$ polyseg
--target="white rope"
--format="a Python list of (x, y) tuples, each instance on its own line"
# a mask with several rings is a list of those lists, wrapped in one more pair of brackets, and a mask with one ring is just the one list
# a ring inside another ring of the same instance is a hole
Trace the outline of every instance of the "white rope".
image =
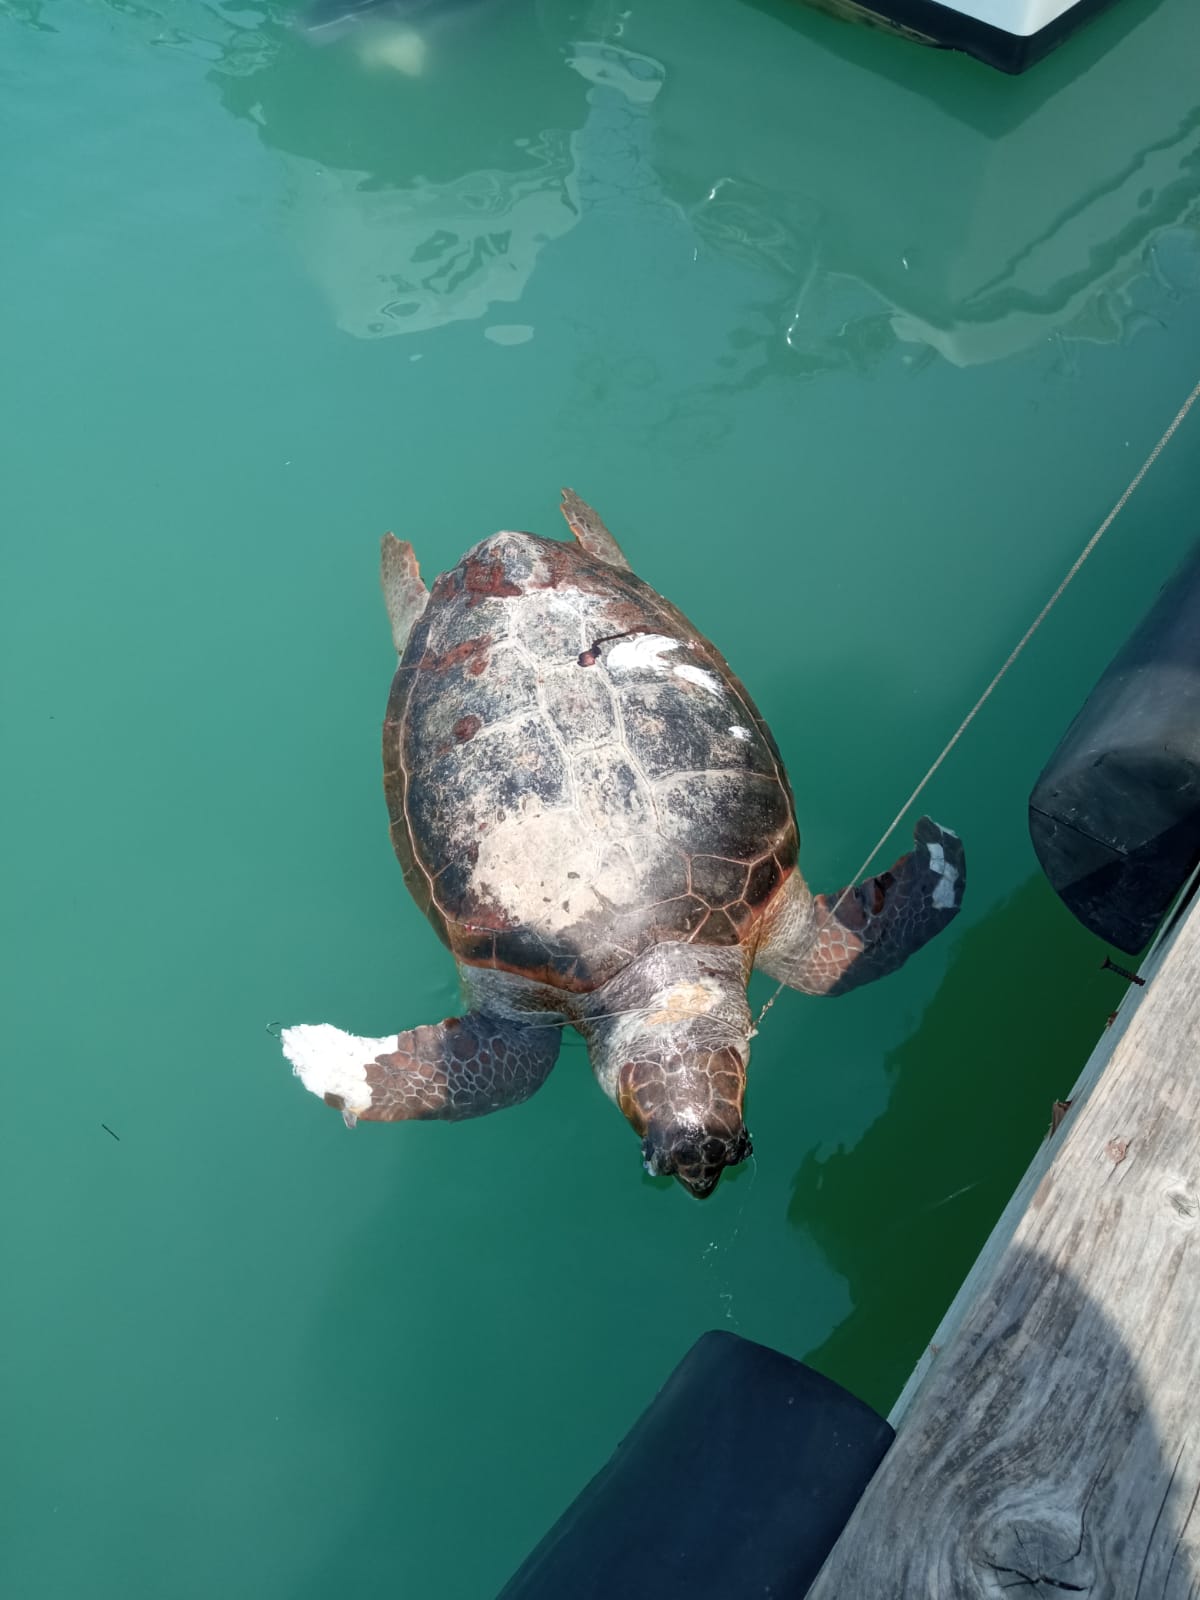
[[(1198, 382), (1136, 474), (1084, 547), (1060, 583), (1018, 642), (864, 860), (848, 886), (842, 891), (828, 915), (832, 918), (934, 776), (1079, 572), (1177, 430), (1200, 395), (1200, 386)], [(786, 985), (782, 981), (760, 1011), (755, 1023), (755, 1034)], [(820, 935), (824, 923), (810, 940), (809, 949)]]

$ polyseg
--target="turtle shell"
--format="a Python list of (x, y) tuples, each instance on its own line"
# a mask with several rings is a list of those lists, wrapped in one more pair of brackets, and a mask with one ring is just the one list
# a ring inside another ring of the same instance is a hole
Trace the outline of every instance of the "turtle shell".
[(385, 786), (394, 846), (412, 894), (449, 947), (468, 964), (503, 968), (561, 988), (585, 992), (607, 981), (652, 943), (678, 940), (754, 947), (763, 909), (795, 866), (798, 845), (791, 795), (776, 745), (748, 694), (719, 653), (680, 612), (637, 577), (564, 542), (506, 531), (480, 543), (437, 579), (395, 674), (383, 731)]

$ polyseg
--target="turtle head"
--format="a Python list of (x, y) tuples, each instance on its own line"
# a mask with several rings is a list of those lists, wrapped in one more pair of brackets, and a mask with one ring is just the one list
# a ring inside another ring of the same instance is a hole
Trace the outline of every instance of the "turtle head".
[(674, 1048), (629, 1061), (622, 1067), (619, 1103), (629, 1122), (642, 1137), (643, 1164), (652, 1176), (673, 1176), (694, 1198), (705, 1199), (714, 1191), (725, 1168), (740, 1163), (753, 1152), (742, 1114), (748, 1045), (740, 1049), (731, 1044), (690, 1050), (677, 1048), (682, 1041), (673, 1041)]
[(724, 1168), (738, 1164), (752, 1153), (752, 1142), (743, 1124), (732, 1135), (685, 1122), (676, 1122), (665, 1127), (651, 1128), (643, 1139), (643, 1164), (650, 1175), (672, 1175), (694, 1198), (703, 1199), (714, 1193)]
[(724, 1170), (745, 1160), (753, 1150), (742, 1116), (753, 1026), (747, 1004), (744, 954), (738, 947), (699, 946), (679, 940), (653, 944), (598, 993), (598, 1016), (582, 1024), (596, 1078), (641, 1139), (644, 1165), (652, 1176), (673, 1176), (694, 1198), (706, 1198), (715, 1190)]

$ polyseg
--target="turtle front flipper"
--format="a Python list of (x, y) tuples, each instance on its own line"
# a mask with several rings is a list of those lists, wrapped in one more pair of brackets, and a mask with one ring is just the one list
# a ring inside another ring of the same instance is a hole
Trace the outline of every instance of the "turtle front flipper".
[(756, 955), (756, 966), (784, 984), (808, 994), (839, 995), (894, 971), (946, 926), (958, 912), (965, 886), (965, 855), (958, 835), (923, 816), (914, 830), (915, 847), (886, 871), (869, 877), (846, 891), (812, 897), (797, 872), (784, 888), (782, 905)]
[(283, 1052), (306, 1087), (342, 1113), (349, 1127), (357, 1120), (462, 1120), (518, 1104), (531, 1096), (547, 1078), (559, 1053), (561, 1028), (529, 1025), (474, 1012), (384, 1038), (360, 1038), (330, 1025), (300, 1025), (281, 1030)]
[(597, 513), (571, 489), (565, 487), (562, 491), (561, 510), (576, 540), (588, 554), (616, 568), (630, 570), (630, 565), (616, 540)]
[(412, 546), (388, 533), (383, 536), (381, 547), (381, 582), (397, 655), (402, 657), (413, 626), (424, 610), (429, 597), (419, 572), (419, 568)]

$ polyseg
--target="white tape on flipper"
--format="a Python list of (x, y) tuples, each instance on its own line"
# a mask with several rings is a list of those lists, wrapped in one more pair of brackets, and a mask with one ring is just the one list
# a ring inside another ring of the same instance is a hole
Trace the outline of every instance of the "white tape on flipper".
[(381, 1055), (396, 1052), (399, 1036), (372, 1039), (356, 1036), (331, 1025), (317, 1025), (299, 1025), (283, 1029), (280, 1034), (284, 1054), (307, 1089), (323, 1099), (328, 1094), (336, 1095), (351, 1116), (364, 1114), (373, 1102), (366, 1076), (366, 1065)]
[(959, 875), (958, 869), (946, 861), (943, 847), (940, 843), (934, 842), (927, 845), (930, 857), (930, 868), (939, 879), (931, 897), (932, 904), (939, 909), (949, 909), (954, 907), (956, 903), (955, 886)]

